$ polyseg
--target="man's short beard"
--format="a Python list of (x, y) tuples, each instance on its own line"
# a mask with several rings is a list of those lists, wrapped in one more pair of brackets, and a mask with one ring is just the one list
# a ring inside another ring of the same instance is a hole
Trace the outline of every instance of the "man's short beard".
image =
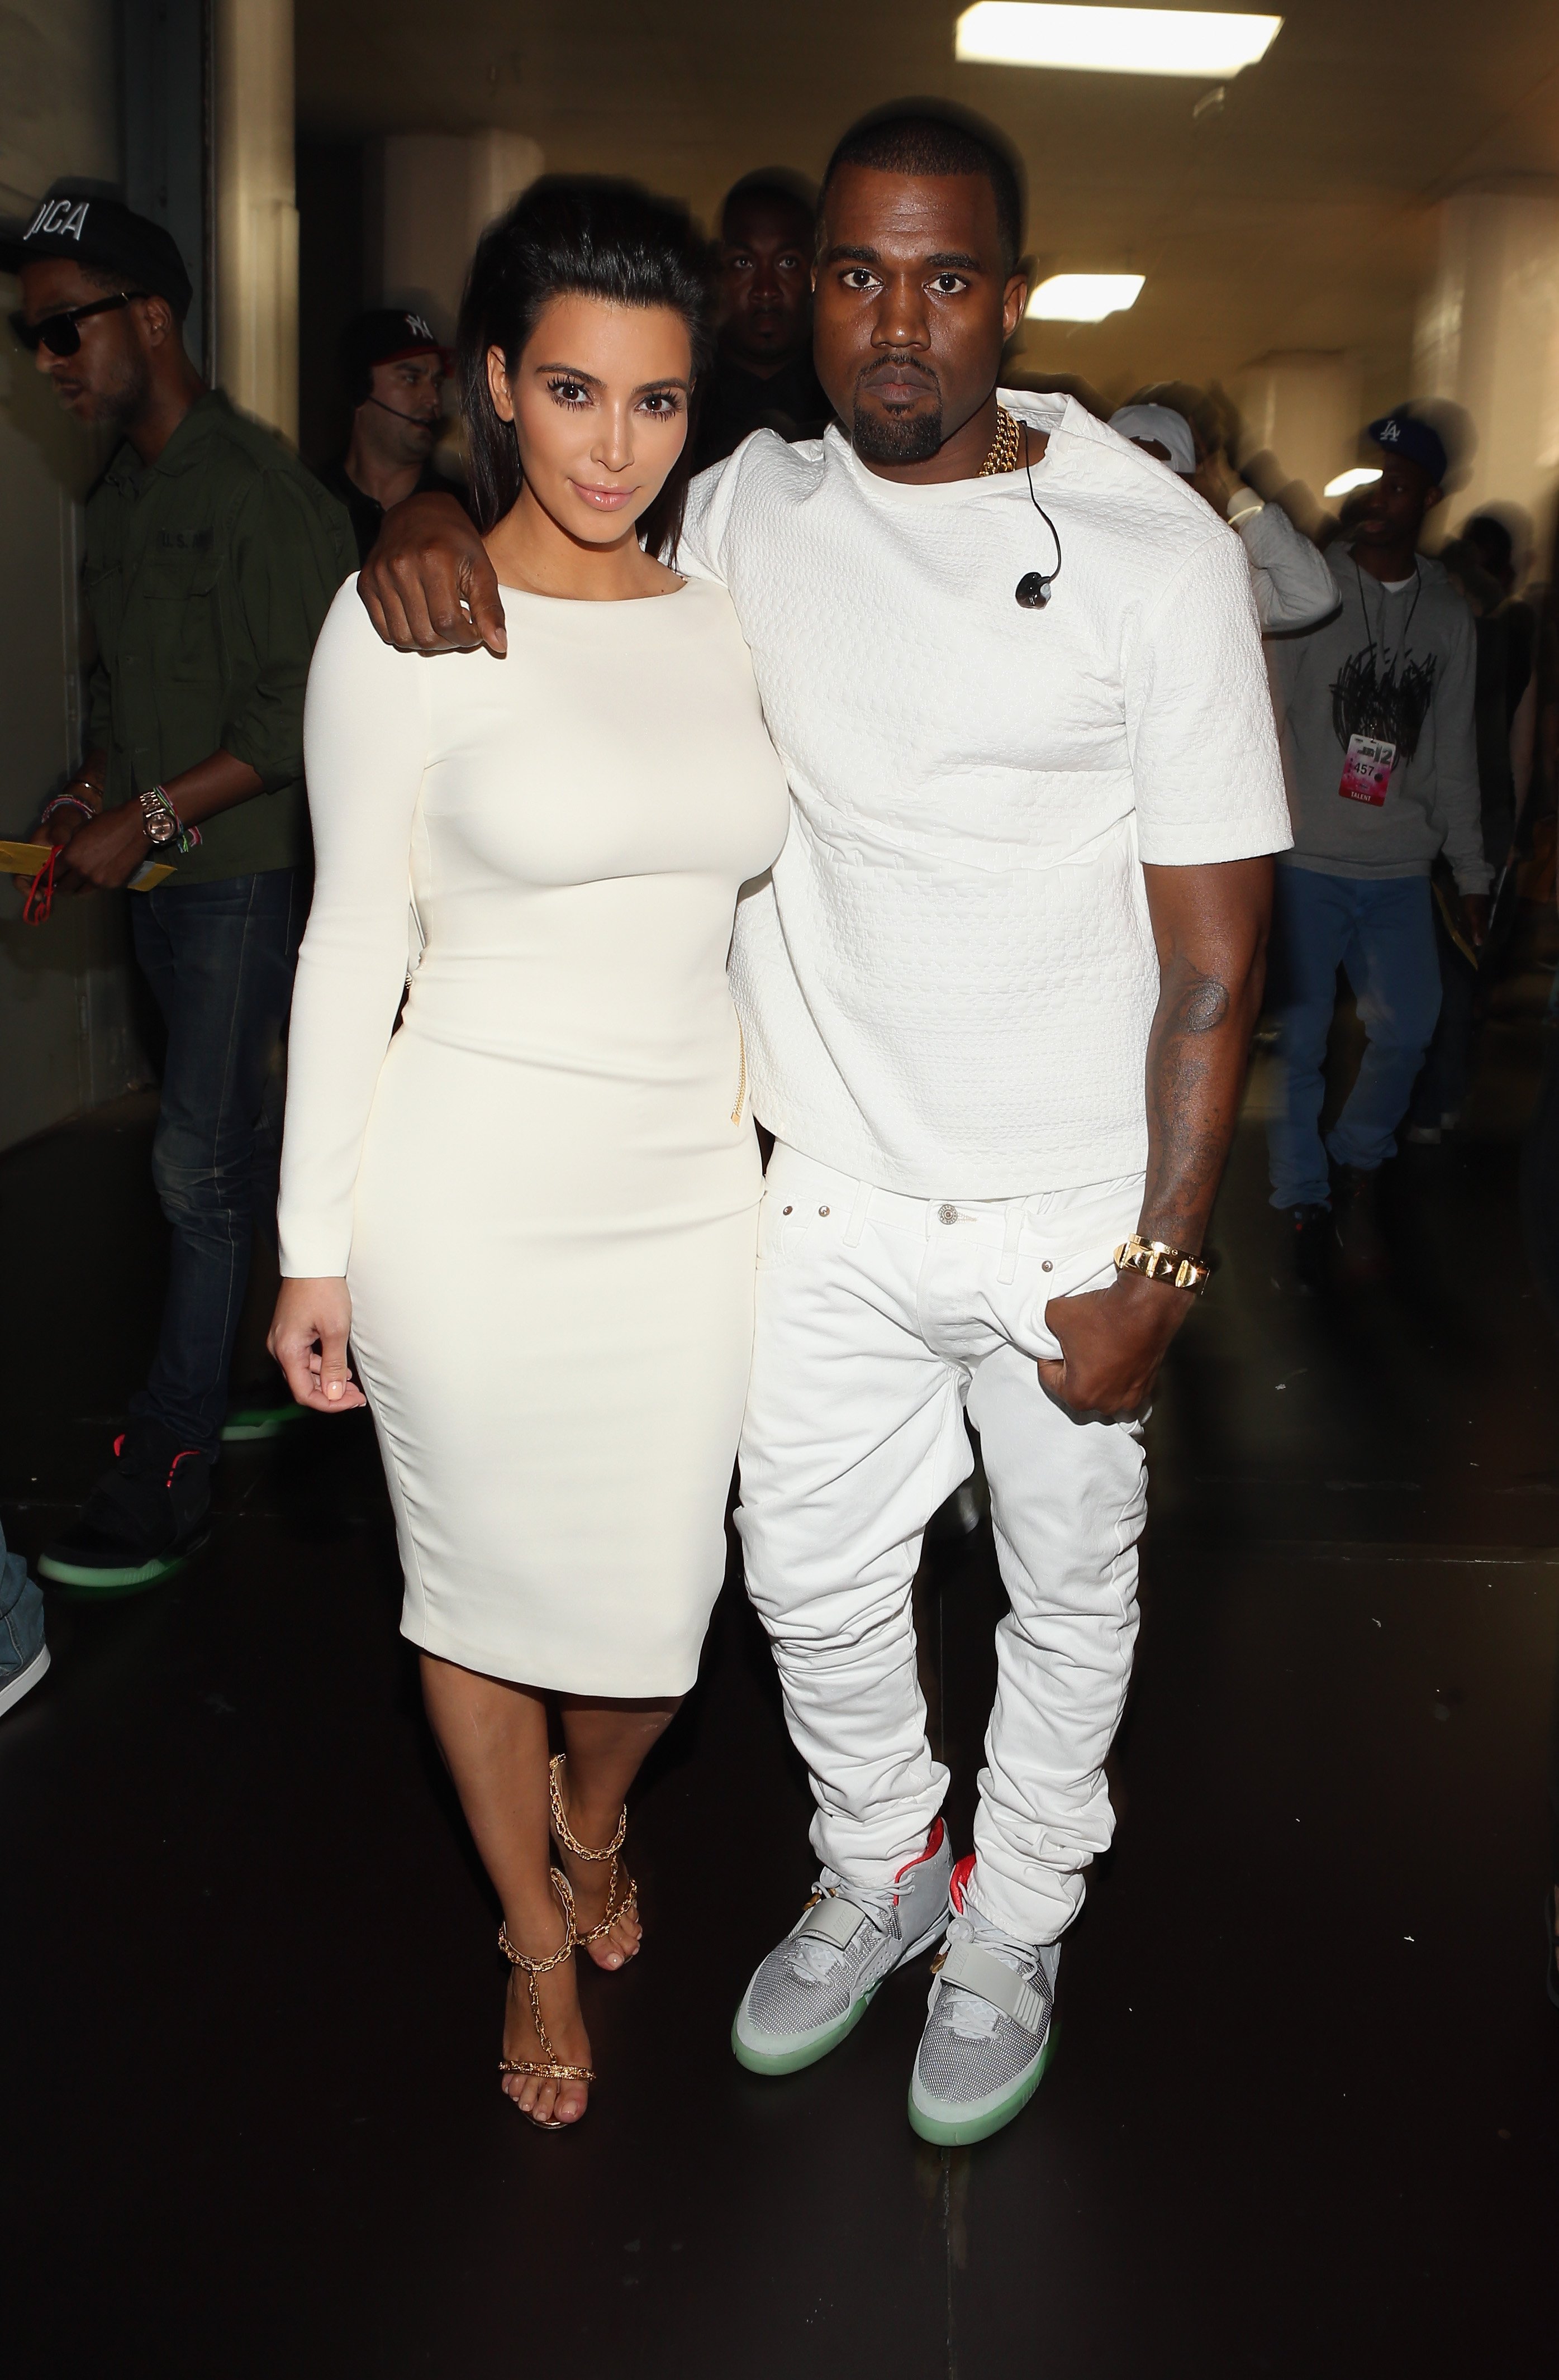
[(890, 465), (907, 465), (928, 461), (936, 455), (944, 442), (942, 407), (940, 400), (933, 411), (907, 413), (899, 416), (869, 413), (858, 399), (852, 420), (852, 446), (862, 462)]
[(151, 390), (151, 375), (143, 358), (138, 354), (125, 358), (105, 372), (91, 394), (91, 419), (122, 431), (143, 415), (147, 407)]

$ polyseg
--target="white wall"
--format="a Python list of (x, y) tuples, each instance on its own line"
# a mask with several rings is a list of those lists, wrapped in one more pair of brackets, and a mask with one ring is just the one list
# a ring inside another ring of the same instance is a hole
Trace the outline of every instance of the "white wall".
[[(31, 362), (6, 335), (0, 343), (0, 717), (5, 722), (5, 769), (0, 773), (0, 835), (22, 836), (80, 755), (80, 504), (100, 460), (93, 444), (65, 418)], [(0, 880), (0, 1147), (8, 1146), (147, 1078), (133, 1026), (125, 894), (61, 903), (46, 927), (25, 928), (9, 878)], [(71, 172), (112, 181), (119, 170), (113, 0), (8, 0), (0, 16), (0, 212), (21, 214), (55, 176)], [(0, 303), (7, 311), (18, 301), (15, 284), (0, 275)]]
[(452, 335), (465, 276), (478, 235), (542, 172), (543, 159), (538, 144), (524, 134), (491, 129), (465, 135), (392, 135), (380, 144), (380, 280), (384, 303), (410, 306), (426, 315), (444, 337)]
[(296, 441), (298, 431), (298, 220), (295, 182), (293, 0), (213, 0), (215, 131), (216, 299), (215, 377), (235, 404)]
[(1469, 415), (1478, 437), (1469, 476), (1450, 506), (1458, 521), (1485, 504), (1516, 505), (1533, 516), (1545, 550), (1559, 468), (1559, 181), (1529, 176), (1515, 185), (1458, 192), (1440, 206), (1438, 272), (1419, 313), (1416, 344), (1417, 382), (1421, 395), (1450, 400)]

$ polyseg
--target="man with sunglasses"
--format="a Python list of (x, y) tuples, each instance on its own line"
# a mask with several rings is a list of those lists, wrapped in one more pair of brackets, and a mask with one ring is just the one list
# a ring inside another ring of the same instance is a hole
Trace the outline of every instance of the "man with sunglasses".
[(278, 438), (206, 386), (182, 345), (190, 279), (168, 232), (114, 200), (59, 183), (19, 236), (0, 242), (0, 270), (18, 275), (23, 302), (11, 325), (67, 411), (85, 426), (112, 428), (122, 441), (87, 506), (86, 592), (97, 643), (87, 755), (73, 781), (45, 807), (37, 835), (60, 847), (55, 886), (77, 893), (126, 886), (151, 859), (174, 873), (130, 905), (136, 952), (168, 1027), (153, 1174), (173, 1234), (171, 1272), (156, 1356), (107, 1469), (77, 1522), (39, 1560), (42, 1575), (105, 1593), (152, 1584), (202, 1541), (255, 1222), (274, 1231), (276, 1070), (306, 903), (308, 846), (302, 756), (303, 696), (315, 634), (357, 554), (347, 514)]

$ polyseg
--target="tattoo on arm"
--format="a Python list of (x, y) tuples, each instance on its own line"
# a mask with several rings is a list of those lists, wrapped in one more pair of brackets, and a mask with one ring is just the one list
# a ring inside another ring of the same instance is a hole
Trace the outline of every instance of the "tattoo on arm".
[(1228, 1031), (1234, 1005), (1227, 986), (1182, 956), (1165, 970), (1149, 1050), (1147, 1077), (1150, 1154), (1140, 1228), (1144, 1234), (1198, 1252), (1232, 1138), (1246, 1062), (1245, 1034)]

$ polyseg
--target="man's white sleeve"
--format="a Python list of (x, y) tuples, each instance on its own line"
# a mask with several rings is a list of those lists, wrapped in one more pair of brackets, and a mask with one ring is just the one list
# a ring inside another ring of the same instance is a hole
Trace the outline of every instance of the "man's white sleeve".
[(1132, 760), (1140, 859), (1148, 865), (1204, 865), (1265, 855), (1291, 847), (1292, 834), (1248, 565), (1240, 541), (1219, 528), (1193, 552), (1152, 607), (1129, 625), (1124, 651), (1127, 727)]
[(1248, 557), (1261, 626), (1266, 632), (1314, 627), (1338, 609), (1338, 591), (1325, 560), (1312, 541), (1295, 527), (1280, 505), (1269, 503), (1245, 514), (1236, 525)]

